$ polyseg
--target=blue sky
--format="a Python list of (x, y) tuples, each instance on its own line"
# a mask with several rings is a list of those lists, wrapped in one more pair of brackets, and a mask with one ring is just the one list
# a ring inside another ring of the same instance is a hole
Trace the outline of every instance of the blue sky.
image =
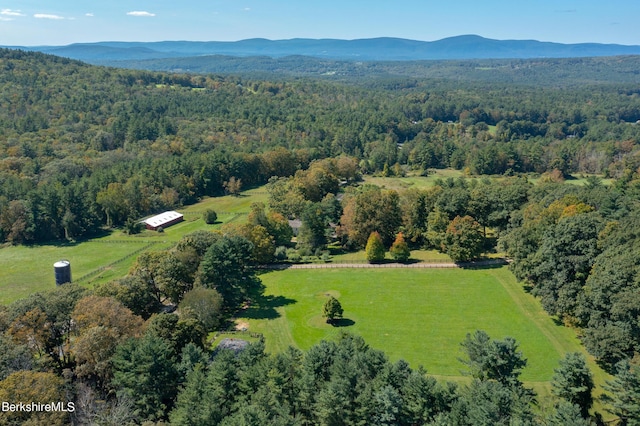
[(434, 1), (430, 0), (364, 1), (334, 0), (315, 1), (295, 0), (195, 0), (182, 2), (158, 0), (112, 0), (106, 1), (84, 0), (0, 0), (0, 45), (59, 45), (80, 42), (111, 41), (207, 40), (230, 41), (258, 37), (273, 39), (308, 38), (333, 38), (350, 39), (388, 36), (430, 41), (461, 34), (474, 34), (497, 39), (530, 39), (568, 43), (591, 42), (640, 45), (640, 0), (542, 0), (530, 1), (484, 0)]

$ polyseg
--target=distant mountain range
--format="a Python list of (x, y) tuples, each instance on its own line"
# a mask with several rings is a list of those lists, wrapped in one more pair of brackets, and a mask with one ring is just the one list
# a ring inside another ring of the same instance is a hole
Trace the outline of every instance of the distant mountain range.
[(109, 64), (118, 61), (142, 60), (220, 55), (243, 57), (259, 56), (275, 58), (297, 55), (326, 59), (364, 61), (400, 61), (423, 60), (464, 59), (504, 59), (593, 57), (627, 55), (640, 55), (640, 46), (590, 43), (566, 44), (528, 40), (497, 40), (484, 38), (476, 35), (463, 35), (431, 42), (394, 38), (378, 38), (349, 40), (327, 39), (296, 39), (282, 40), (250, 39), (233, 42), (164, 41), (160, 42), (105, 42), (74, 44), (63, 46), (10, 47), (47, 53), (93, 63)]

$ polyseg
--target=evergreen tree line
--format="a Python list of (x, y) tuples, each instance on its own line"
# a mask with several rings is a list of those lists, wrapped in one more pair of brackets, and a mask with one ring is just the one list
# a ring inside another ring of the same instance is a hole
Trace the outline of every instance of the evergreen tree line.
[(539, 297), (548, 313), (568, 325), (577, 327), (585, 347), (610, 371), (616, 371), (619, 362), (635, 358), (640, 350), (640, 337), (637, 311), (640, 281), (638, 248), (640, 244), (638, 198), (640, 194), (639, 179), (620, 179), (612, 186), (605, 186), (596, 178), (589, 179), (583, 187), (553, 183), (532, 187), (527, 203), (513, 213), (506, 231), (500, 236), (499, 245), (513, 261), (511, 268), (517, 278), (525, 282), (533, 294)]
[[(155, 313), (145, 319), (131, 311), (116, 298), (69, 284), (17, 302), (0, 310), (0, 397), (7, 401), (68, 401), (74, 404), (73, 412), (10, 412), (0, 419), (1, 424), (92, 424), (259, 425), (270, 424), (293, 425), (490, 425), (587, 425), (599, 415), (589, 413), (593, 403), (593, 379), (582, 354), (570, 353), (561, 361), (552, 379), (552, 397), (539, 402), (534, 392), (523, 384), (519, 376), (528, 363), (513, 338), (494, 339), (482, 331), (470, 332), (461, 343), (461, 367), (470, 378), (468, 384), (449, 383), (431, 378), (423, 368), (412, 368), (402, 360), (391, 362), (383, 352), (372, 348), (360, 337), (344, 333), (332, 341), (322, 341), (304, 352), (291, 347), (279, 354), (266, 354), (262, 340), (239, 350), (223, 349), (213, 350), (204, 342), (207, 326), (197, 314), (198, 302), (207, 298), (207, 288), (201, 287), (188, 304), (181, 304), (180, 313)], [(606, 387), (612, 413), (624, 421), (634, 420), (640, 406), (638, 382), (640, 370), (627, 364)], [(204, 257), (212, 256), (219, 241), (212, 244)]]

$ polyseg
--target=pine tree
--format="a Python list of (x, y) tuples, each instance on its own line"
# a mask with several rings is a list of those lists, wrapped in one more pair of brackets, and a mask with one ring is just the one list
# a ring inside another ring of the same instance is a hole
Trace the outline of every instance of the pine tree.
[(552, 392), (556, 395), (565, 400), (580, 407), (580, 411), (583, 418), (588, 417), (588, 411), (591, 407), (593, 402), (592, 393), (594, 386), (593, 377), (586, 363), (584, 356), (579, 353), (567, 353), (564, 359), (560, 360), (560, 364), (559, 368), (555, 369), (552, 384)]
[(627, 425), (640, 425), (640, 385), (640, 370), (636, 367), (632, 367), (627, 359), (616, 364), (617, 373), (612, 381), (608, 382), (604, 388), (607, 393), (602, 396), (602, 400), (611, 407), (608, 411), (620, 418), (620, 424)]
[(153, 335), (148, 334), (141, 339), (131, 339), (119, 346), (113, 358), (114, 377), (113, 381), (114, 387), (118, 388), (118, 394), (132, 398), (134, 402), (134, 413), (141, 420), (155, 420), (164, 416), (166, 407), (172, 402), (177, 392), (177, 373), (170, 344), (163, 339)]

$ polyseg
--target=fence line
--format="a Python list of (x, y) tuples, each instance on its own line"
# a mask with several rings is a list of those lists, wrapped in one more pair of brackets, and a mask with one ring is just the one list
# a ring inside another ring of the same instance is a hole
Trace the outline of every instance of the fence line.
[(79, 283), (85, 281), (94, 276), (107, 269), (125, 261), (126, 260), (148, 249), (154, 245), (160, 243), (159, 241), (148, 242), (144, 247), (138, 249), (115, 261), (106, 265), (100, 267), (90, 272), (85, 274), (72, 282)]
[[(220, 212), (216, 211), (217, 216), (218, 215), (247, 215), (250, 213), (248, 212)], [(205, 211), (191, 211), (187, 212), (183, 212), (182, 214), (186, 216), (197, 215), (201, 215), (205, 213)]]
[(215, 333), (215, 334), (211, 340), (214, 341), (218, 339), (222, 335), (238, 335), (236, 334), (244, 335), (248, 335), (253, 338), (262, 339), (264, 339), (264, 335), (262, 333), (256, 332), (251, 332), (244, 330), (228, 330), (224, 331), (223, 329), (223, 331), (219, 331)]
[(411, 263), (370, 263), (365, 260), (306, 263), (300, 263), (296, 264), (290, 263), (273, 264), (257, 266), (261, 269), (281, 270), (290, 269), (336, 269), (340, 268), (353, 269), (380, 268), (390, 269), (394, 268), (463, 268), (470, 269), (496, 265), (504, 265), (508, 263), (503, 259), (492, 259), (480, 261), (459, 263), (451, 262), (444, 262), (440, 260), (429, 259), (427, 260)]

